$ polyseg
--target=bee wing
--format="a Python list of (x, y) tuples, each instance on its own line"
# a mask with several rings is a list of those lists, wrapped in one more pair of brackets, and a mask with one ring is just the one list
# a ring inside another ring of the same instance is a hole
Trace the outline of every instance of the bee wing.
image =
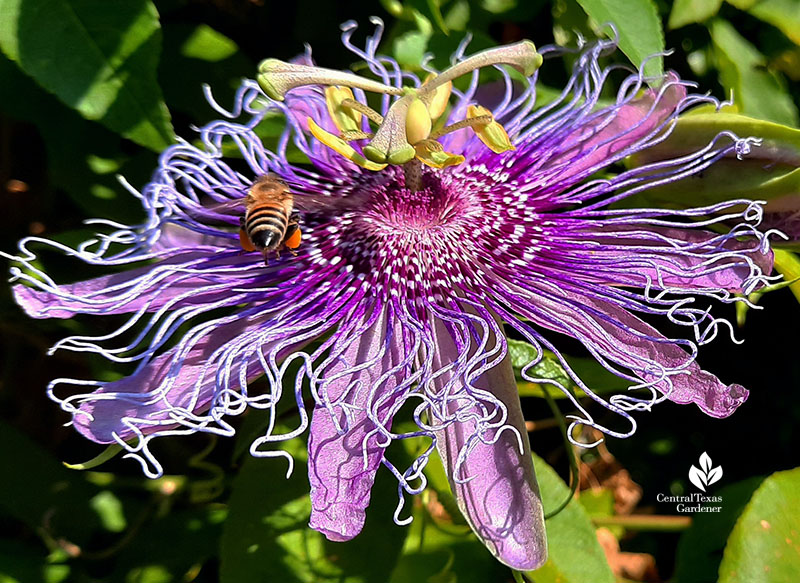
[(235, 217), (236, 221), (245, 214), (245, 197), (239, 199), (235, 199), (219, 203), (214, 203), (207, 206), (200, 205), (189, 207), (188, 206), (183, 209), (190, 217), (199, 222), (209, 224), (230, 224)]
[(339, 197), (327, 195), (295, 193), (293, 195), (293, 207), (302, 212), (315, 213), (352, 211), (363, 207), (366, 197), (355, 194)]

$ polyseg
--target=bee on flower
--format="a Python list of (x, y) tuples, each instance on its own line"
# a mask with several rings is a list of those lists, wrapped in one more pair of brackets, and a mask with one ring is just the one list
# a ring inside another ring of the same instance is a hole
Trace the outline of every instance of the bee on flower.
[[(424, 467), (435, 451), (441, 457), (459, 507), (481, 542), (502, 562), (521, 571), (536, 568), (547, 559), (543, 513), (506, 338), (511, 333), (531, 343), (539, 355), (521, 371), (526, 380), (544, 383), (530, 371), (551, 350), (587, 396), (628, 423), (622, 430), (600, 426), (585, 403), (569, 395), (580, 414), (573, 420), (621, 438), (635, 431), (633, 412), (666, 400), (695, 405), (713, 417), (728, 417), (749, 395), (742, 386), (723, 382), (694, 362), (698, 349), (728, 323), (711, 315), (710, 304), (728, 303), (766, 283), (773, 263), (758, 204), (742, 199), (691, 210), (625, 209), (608, 206), (632, 194), (700, 172), (725, 156), (744, 156), (755, 140), (723, 132), (700, 151), (597, 177), (598, 173), (664, 140), (680, 113), (713, 99), (687, 93), (691, 85), (670, 73), (650, 90), (641, 72), (632, 71), (612, 105), (598, 103), (608, 73), (597, 61), (614, 43), (601, 41), (582, 47), (569, 82), (555, 102), (536, 108), (537, 69), (560, 50), (524, 41), (468, 55), (466, 41), (454, 56), (452, 67), (419, 78), (377, 51), (383, 26), (379, 22), (364, 51), (351, 42), (355, 24), (344, 24), (343, 43), (368, 67), (369, 77), (316, 66), (308, 53), (297, 62), (263, 61), (257, 80), (244, 80), (229, 111), (208, 98), (223, 118), (200, 129), (199, 147), (184, 141), (164, 151), (151, 181), (140, 192), (128, 186), (148, 214), (143, 225), (112, 228), (75, 249), (34, 237), (23, 240), (12, 272), (16, 301), (33, 318), (69, 318), (78, 314), (125, 314), (128, 319), (116, 332), (96, 338), (72, 335), (52, 349), (87, 351), (136, 368), (125, 378), (109, 382), (56, 378), (49, 389), (79, 432), (96, 443), (122, 445), (152, 477), (163, 473), (148, 444), (157, 437), (201, 432), (232, 436), (230, 420), (250, 407), (270, 411), (272, 421), (250, 448), (253, 455), (291, 459), (279, 443), (307, 432), (312, 527), (336, 542), (351, 539), (361, 531), (376, 473), (382, 465), (397, 478), (401, 494), (395, 521), (404, 524), (403, 497), (425, 489)], [(292, 207), (281, 211), (302, 230), (303, 240), (277, 259), (243, 249), (238, 229), (250, 190), (268, 175), (291, 191)], [(577, 339), (607, 369), (629, 381), (633, 392), (603, 399), (582, 382), (553, 344), (559, 335)], [(131, 268), (88, 281), (59, 284), (39, 269), (32, 246), (47, 245), (95, 265)], [(409, 467), (397, 467), (385, 453), (391, 442), (413, 438), (429, 446)], [(286, 127), (274, 151), (267, 150), (255, 130), (266, 117), (284, 117)], [(502, 90), (486, 101), (477, 74), (487, 66), (500, 70)], [(276, 419), (278, 405), (295, 402), (299, 421), (293, 431), (279, 432)], [(689, 329), (691, 339), (665, 337), (649, 323), (661, 318)], [(398, 432), (392, 421), (403, 409), (418, 425), (414, 432)], [(308, 163), (289, 163), (289, 149), (302, 152)], [(321, 198), (332, 204), (316, 208), (303, 202)], [(469, 75), (463, 91), (452, 82)]]

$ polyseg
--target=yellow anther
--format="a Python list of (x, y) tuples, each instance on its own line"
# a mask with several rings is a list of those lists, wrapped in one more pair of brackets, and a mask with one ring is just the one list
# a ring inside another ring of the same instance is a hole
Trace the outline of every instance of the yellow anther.
[(415, 144), (429, 137), (432, 126), (431, 116), (425, 104), (420, 98), (415, 98), (411, 103), (408, 108), (405, 121), (406, 129), (406, 135), (407, 141), (411, 144)]
[(361, 129), (362, 114), (358, 111), (342, 105), (342, 102), (346, 99), (355, 100), (352, 90), (348, 87), (338, 86), (330, 86), (325, 89), (326, 103), (330, 117), (340, 132), (357, 131)]
[[(435, 120), (441, 116), (445, 111), (448, 105), (452, 90), (452, 82), (447, 82), (435, 88), (430, 94), (426, 95), (423, 99), (426, 103), (431, 119)], [(436, 76), (431, 73), (422, 85), (423, 89), (428, 82), (433, 80)]]
[(356, 164), (369, 170), (376, 171), (384, 169), (387, 164), (378, 164), (368, 160), (358, 152), (343, 139), (328, 132), (319, 126), (309, 117), (307, 120), (308, 128), (312, 135), (322, 143)]
[(482, 106), (469, 105), (466, 119), (488, 116), (492, 117), (492, 121), (485, 124), (475, 125), (473, 128), (479, 139), (490, 149), (496, 153), (500, 153), (515, 149), (510, 140), (503, 126), (494, 120), (490, 111)]
[(426, 139), (415, 144), (416, 158), (428, 166), (439, 169), (460, 164), (466, 159), (462, 156), (444, 151), (441, 145), (434, 140)]

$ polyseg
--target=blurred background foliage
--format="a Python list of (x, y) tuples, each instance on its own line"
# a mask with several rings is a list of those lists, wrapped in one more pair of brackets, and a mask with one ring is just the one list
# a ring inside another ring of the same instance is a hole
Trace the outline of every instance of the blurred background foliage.
[[(18, 238), (36, 234), (75, 245), (92, 234), (82, 220), (96, 216), (134, 224), (143, 217), (138, 203), (116, 182), (119, 174), (140, 188), (155, 167), (159, 150), (216, 116), (204, 100), (202, 84), (210, 84), (219, 103), (227, 104), (242, 77), (254, 75), (263, 57), (292, 58), (309, 42), (320, 65), (341, 69), (358, 64), (339, 42), (338, 24), (352, 18), (361, 25), (358, 38), (371, 31), (370, 16), (378, 16), (388, 25), (382, 49), (413, 69), (430, 52), (441, 69), (468, 31), (472, 36), (470, 51), (523, 38), (569, 45), (610, 32), (605, 22), (614, 22), (622, 49), (608, 61), (641, 63), (646, 56), (669, 49), (670, 54), (647, 62), (648, 74), (671, 68), (721, 99), (735, 97), (732, 123), (745, 135), (763, 135), (768, 146), (746, 172), (732, 162), (709, 181), (652, 194), (635, 204), (696, 205), (734, 194), (769, 200), (768, 214), (790, 229), (800, 210), (800, 139), (797, 128), (800, 99), (800, 0), (420, 0), (365, 2), (238, 0), (0, 0), (0, 143), (1, 249), (11, 253)], [(397, 488), (389, 473), (380, 471), (364, 534), (349, 543), (331, 543), (306, 527), (309, 509), (302, 440), (289, 444), (298, 461), (293, 477), (285, 480), (282, 462), (251, 459), (246, 453), (249, 440), (266, 423), (255, 410), (240, 420), (239, 438), (221, 442), (201, 436), (163, 440), (154, 446), (168, 473), (157, 481), (143, 478), (137, 465), (118, 457), (91, 471), (68, 470), (61, 462), (83, 462), (100, 451), (64, 425), (68, 418), (46, 397), (44, 388), (53, 377), (114, 379), (121, 373), (107, 363), (63, 351), (46, 357), (46, 350), (63, 334), (103, 330), (110, 322), (80, 318), (59, 322), (26, 320), (3, 287), (0, 319), (3, 367), (0, 379), (0, 583), (257, 581), (443, 583), (523, 580), (494, 561), (457, 514), (442, 468), (430, 468), (430, 488), (410, 505), (414, 523), (405, 529), (392, 524)], [(792, 294), (799, 285), (779, 286), (755, 298), (766, 310), (726, 314), (739, 323), (743, 346), (722, 337), (701, 352), (700, 363), (729, 382), (740, 382), (751, 390), (750, 400), (731, 419), (709, 420), (695, 408), (666, 404), (641, 415), (637, 435), (578, 453), (578, 495), (548, 523), (551, 559), (543, 569), (523, 576), (534, 582), (594, 583), (640, 581), (781, 583), (800, 580), (800, 473), (797, 447), (800, 311)], [(520, 385), (546, 508), (555, 509), (569, 496), (570, 456), (558, 427), (564, 401), (548, 402), (540, 386)], [(677, 515), (674, 504), (659, 503), (656, 496), (692, 493), (687, 472), (705, 450), (725, 475), (708, 493), (723, 496), (720, 514)], [(576, 343), (562, 343), (580, 371), (598, 391), (625, 389), (616, 378), (601, 373)], [(547, 61), (541, 71), (541, 99), (555, 95), (569, 76), (568, 59)], [(96, 276), (84, 266), (45, 254), (43, 260), (57, 282)], [(793, 251), (798, 234), (778, 252), (778, 268), (790, 285), (800, 276), (800, 263)], [(680, 143), (706, 138), (714, 128), (709, 120), (686, 118)], [(516, 362), (525, 363), (526, 344), (512, 346)], [(395, 457), (417, 453), (401, 445)], [(552, 361), (546, 374), (563, 374)], [(280, 128), (264, 128), (268, 141)]]

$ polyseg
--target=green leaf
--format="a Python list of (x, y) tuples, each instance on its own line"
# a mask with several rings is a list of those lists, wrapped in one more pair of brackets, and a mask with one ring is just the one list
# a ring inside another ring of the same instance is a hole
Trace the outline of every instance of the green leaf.
[(419, 31), (410, 31), (401, 35), (395, 39), (393, 47), (393, 54), (398, 62), (405, 67), (414, 68), (419, 68), (421, 64), (426, 51), (428, 42), (430, 35)]
[(761, 0), (753, 4), (747, 9), (749, 13), (757, 18), (774, 26), (780, 30), (795, 44), (800, 45), (800, 3), (796, 0)]
[(109, 489), (99, 493), (90, 500), (90, 504), (98, 515), (105, 529), (111, 532), (123, 532), (127, 526), (127, 522), (119, 499)]
[[(664, 51), (665, 47), (663, 32), (655, 4), (652, 0), (577, 0), (588, 14), (599, 26), (610, 22), (614, 25), (619, 36), (619, 47), (637, 68), (647, 57)], [(663, 75), (663, 57), (649, 59), (645, 68), (645, 74), (659, 78)]]
[(153, 150), (161, 150), (174, 140), (168, 111), (162, 100), (156, 76), (161, 44), (160, 25), (155, 7), (147, 0), (131, 0), (117, 4), (99, 0), (0, 0), (0, 49), (39, 84), (88, 119), (98, 121), (113, 131)]
[(702, 149), (721, 132), (730, 131), (741, 137), (757, 137), (762, 140), (760, 146), (754, 146), (740, 161), (733, 154), (720, 160), (702, 172), (679, 181), (652, 188), (627, 200), (623, 204), (631, 207), (656, 205), (671, 208), (684, 208), (710, 204), (742, 197), (776, 202), (783, 197), (795, 195), (800, 192), (800, 130), (779, 124), (733, 113), (704, 111), (680, 117), (671, 135), (664, 141), (634, 156), (631, 161), (633, 166), (684, 156)]
[(734, 526), (735, 521), (763, 478), (758, 477), (731, 484), (719, 489), (715, 494), (722, 497), (723, 512), (714, 513), (710, 512), (698, 513), (693, 516), (691, 527), (682, 534), (678, 544), (676, 560), (675, 580), (681, 583), (706, 583), (717, 580), (718, 567), (726, 540)]
[(798, 543), (798, 526), (800, 522), (800, 467), (795, 469), (776, 473), (767, 478), (755, 492), (737, 522), (729, 538), (719, 570), (719, 583), (772, 583), (796, 581), (800, 572), (800, 547)]
[(181, 52), (183, 56), (209, 62), (218, 62), (226, 59), (234, 55), (238, 50), (237, 45), (230, 39), (206, 25), (201, 24), (195, 28), (184, 42), (181, 48)]
[(302, 443), (295, 439), (290, 445), (296, 451), (294, 472), (288, 480), (284, 477), (285, 460), (247, 458), (234, 484), (221, 544), (221, 583), (237, 583), (241, 581), (266, 581), (323, 583), (347, 581), (351, 583), (387, 581), (409, 530), (395, 526), (392, 517), (397, 498), (396, 482), (389, 472), (379, 471), (373, 490), (364, 530), (354, 540), (344, 543), (330, 542), (320, 533), (309, 528), (310, 505), (306, 464), (302, 460)]
[(143, 216), (140, 202), (119, 184), (117, 174), (124, 175), (133, 185), (146, 183), (157, 160), (151, 152), (139, 149), (132, 157), (123, 154), (124, 139), (99, 125), (88, 121), (53, 97), (20, 71), (16, 64), (0, 55), (0, 99), (5, 113), (19, 120), (34, 124), (41, 135), (47, 152), (49, 180), (56, 191), (64, 190), (88, 216), (100, 216), (131, 224), (142, 220)]
[(242, 78), (252, 74), (257, 65), (246, 57), (232, 40), (207, 26), (168, 21), (163, 24), (163, 46), (158, 78), (165, 98), (172, 111), (187, 114), (201, 126), (217, 115), (209, 105), (202, 90), (205, 83), (210, 87), (216, 100), (223, 105), (232, 103), (235, 91), (239, 86)]
[[(411, 505), (413, 520), (407, 528), (408, 533), (402, 553), (389, 581), (393, 583), (405, 583), (411, 581), (435, 583), (484, 583), (488, 581), (502, 581), (507, 575), (508, 569), (497, 561), (471, 531), (459, 509), (451, 492), (448, 478), (438, 455), (433, 454), (424, 470), (429, 486)], [(401, 446), (406, 456), (407, 463), (416, 458), (426, 449), (429, 440), (425, 439), (402, 440)], [(410, 419), (398, 422), (396, 417), (392, 428), (399, 433), (418, 430), (416, 422)], [(427, 502), (444, 509), (446, 513), (432, 520)], [(390, 450), (390, 457), (397, 458), (397, 453)]]
[(88, 483), (82, 474), (68, 470), (41, 448), (7, 425), (0, 423), (0, 466), (6, 469), (3, 476), (3, 494), (0, 498), (0, 511), (27, 524), (32, 530), (47, 533), (55, 533), (74, 544), (84, 545), (93, 530), (100, 524), (89, 501), (100, 491)]
[(755, 4), (762, 0), (726, 0), (728, 4), (730, 4), (740, 10), (747, 10)]
[(800, 130), (789, 126), (726, 111), (717, 112), (704, 108), (691, 111), (687, 114), (680, 117), (671, 135), (664, 141), (649, 148), (636, 156), (636, 160), (643, 161), (662, 160), (691, 153), (704, 147), (721, 132), (730, 131), (741, 137), (756, 137), (762, 140), (760, 146), (754, 146), (744, 159), (758, 159), (760, 164), (777, 164), (795, 168), (800, 167)]
[(672, 7), (669, 18), (668, 25), (668, 29), (673, 30), (692, 23), (701, 23), (716, 15), (722, 5), (722, 0), (676, 0)]
[[(604, 368), (595, 360), (591, 358), (569, 357), (568, 362), (571, 368), (592, 391), (597, 394), (625, 390), (631, 383), (615, 375)], [(536, 358), (538, 353), (535, 347), (529, 343), (524, 341), (508, 339), (508, 353), (518, 379), (518, 388), (521, 396), (530, 396), (544, 398), (544, 390), (540, 384), (522, 380), (520, 371)], [(525, 372), (533, 378), (554, 380), (565, 387), (574, 390), (577, 396), (584, 396), (584, 394), (573, 381), (555, 354), (545, 349), (542, 360), (535, 366)], [(566, 398), (564, 392), (552, 389), (548, 391), (552, 397), (557, 399)]]
[(66, 577), (53, 577), (53, 569), (61, 570), (66, 569), (65, 575), (69, 575), (69, 568), (63, 565), (46, 565), (47, 557), (43, 547), (27, 544), (19, 540), (0, 539), (0, 583), (17, 583), (40, 582), (44, 580), (55, 583), (60, 583)]
[(406, 528), (410, 531), (401, 556), (388, 583), (406, 583), (410, 582), (431, 583), (483, 583), (508, 580), (508, 568), (497, 561), (467, 527), (458, 532), (441, 529), (430, 523), (430, 519), (424, 515), (424, 510), (416, 511), (414, 522)]
[[(548, 541), (548, 560), (543, 567), (529, 573), (528, 577), (537, 583), (615, 583), (615, 578), (596, 537), (595, 530), (587, 513), (577, 500), (571, 500), (569, 504), (557, 515), (546, 521), (546, 526)], [(534, 454), (534, 465), (542, 496), (545, 512), (558, 506), (570, 493), (569, 487), (560, 479), (555, 470), (540, 458)]]
[(226, 516), (225, 510), (218, 505), (209, 505), (204, 507), (179, 510), (172, 508), (170, 512), (146, 523), (119, 556), (115, 563), (114, 576), (109, 577), (107, 581), (152, 582), (170, 582), (191, 580), (187, 573), (212, 558), (217, 556), (219, 541)]
[(501, 14), (509, 11), (515, 8), (517, 4), (517, 0), (482, 0), (481, 4), (481, 8), (493, 14)]
[(774, 265), (775, 269), (779, 274), (783, 275), (784, 281), (789, 282), (794, 281), (794, 283), (790, 283), (788, 286), (798, 301), (800, 301), (800, 281), (796, 281), (800, 276), (800, 258), (797, 254), (781, 249), (774, 249)]
[[(553, 19), (553, 35), (557, 44), (565, 46), (577, 44), (578, 35), (588, 38), (594, 37), (594, 32), (590, 25), (588, 16), (583, 8), (574, 0), (556, 0), (552, 5), (551, 11)], [(577, 55), (564, 54), (565, 63), (570, 69)], [(539, 88), (537, 83), (537, 94)]]
[(734, 100), (741, 109), (742, 113), (755, 117), (789, 125), (797, 125), (798, 111), (778, 76), (766, 68), (766, 59), (757, 49), (737, 32), (729, 22), (714, 19), (710, 28), (712, 41), (716, 49), (717, 65), (720, 72), (720, 79), (724, 87), (733, 93)]
[(449, 30), (456, 31), (464, 31), (468, 27), (470, 16), (470, 6), (468, 0), (456, 0), (450, 8), (444, 18), (445, 25)]

